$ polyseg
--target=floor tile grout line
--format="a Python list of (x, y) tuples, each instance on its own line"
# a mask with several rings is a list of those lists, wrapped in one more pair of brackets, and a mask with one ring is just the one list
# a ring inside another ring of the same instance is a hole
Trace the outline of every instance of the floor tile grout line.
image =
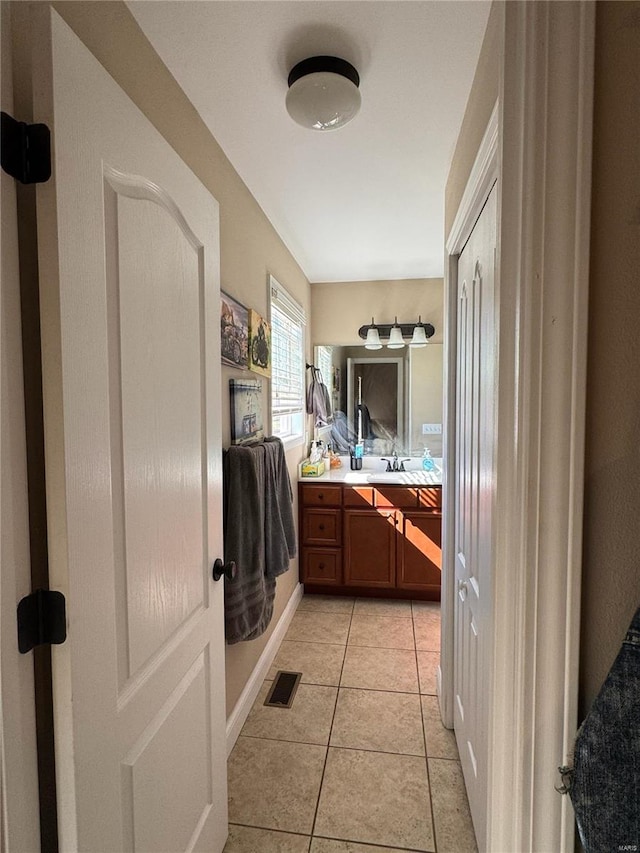
[[(420, 694), (420, 707), (422, 723), (422, 729), (425, 752), (425, 765), (428, 788), (429, 796), (429, 805), (432, 829), (434, 853), (438, 853), (438, 844), (436, 836), (436, 828), (431, 781), (429, 770), (429, 760), (424, 711), (424, 704), (422, 701), (422, 694)], [(420, 673), (418, 665), (418, 652), (416, 648), (416, 667), (418, 671), (418, 675), (419, 687), (421, 687), (420, 682)], [(415, 622), (413, 623), (414, 633), (414, 641), (415, 639)]]
[[(314, 816), (312, 824), (311, 832), (312, 840), (317, 820), (320, 800), (322, 792), (328, 759), (330, 744), (340, 692), (340, 686), (338, 686), (331, 723), (327, 744), (325, 759), (322, 772)], [(345, 654), (343, 657), (339, 681), (341, 681), (346, 658), (346, 646), (345, 649)], [(349, 623), (349, 631), (353, 617), (353, 607)], [(354, 606), (355, 608), (355, 599)]]
[[(329, 747), (333, 749), (374, 753), (388, 755), (401, 756), (417, 758), (425, 758), (427, 754), (414, 753), (381, 749), (374, 749), (370, 747), (356, 746), (346, 746), (339, 744), (331, 744), (330, 739), (331, 733), (330, 731), (328, 743), (321, 743), (310, 741), (291, 740), (284, 738), (278, 738), (261, 735), (240, 735), (244, 738), (257, 740), (291, 744), (295, 745)], [(441, 759), (444, 760), (456, 760), (454, 759)]]
[(365, 848), (389, 850), (398, 852), (397, 851), (402, 850), (402, 853), (407, 850), (407, 853), (434, 853), (434, 851), (424, 851), (423, 849), (412, 847), (399, 848), (385, 844), (375, 844), (367, 842), (353, 842), (346, 839), (327, 835), (314, 835), (311, 840), (318, 839), (342, 842), (348, 844), (354, 843)]
[(299, 832), (291, 830), (280, 829), (254, 824), (241, 823), (237, 821), (229, 821), (229, 826), (237, 826), (250, 829), (257, 829), (277, 833), (281, 833), (287, 835), (299, 836), (311, 839), (313, 837), (309, 834), (304, 832)]

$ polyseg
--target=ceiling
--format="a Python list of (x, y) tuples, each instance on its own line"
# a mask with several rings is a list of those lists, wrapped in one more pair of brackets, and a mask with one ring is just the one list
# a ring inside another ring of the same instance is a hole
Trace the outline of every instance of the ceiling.
[[(491, 3), (482, 0), (436, 2), (430, 0), (305, 0), (133, 0), (127, 4), (150, 42), (185, 92), (311, 282), (442, 277), (444, 253), (444, 187), (477, 61)], [(290, 119), (284, 107), (289, 69), (302, 59), (318, 54), (335, 55), (351, 62), (359, 70), (363, 109), (351, 123), (337, 131), (321, 133), (301, 128)]]

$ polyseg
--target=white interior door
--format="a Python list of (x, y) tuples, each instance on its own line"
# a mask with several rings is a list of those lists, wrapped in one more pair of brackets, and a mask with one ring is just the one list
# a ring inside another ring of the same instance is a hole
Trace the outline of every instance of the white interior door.
[(457, 592), (455, 613), (454, 726), (479, 848), (484, 849), (487, 811), (487, 706), (490, 674), (492, 545), (493, 461), (496, 366), (496, 345), (494, 303), (494, 280), (496, 233), (496, 190), (494, 186), (458, 262), (457, 363), (456, 401), (457, 419), (456, 429), (457, 441), (455, 478), (455, 577)]
[(41, 284), (47, 493), (51, 586), (67, 595), (68, 642), (53, 649), (54, 704), (60, 843), (63, 851), (222, 851), (227, 833), (223, 607), (223, 588), (210, 577), (213, 560), (222, 554), (219, 329), (219, 227), (217, 203), (55, 12), (45, 5), (35, 13), (34, 119), (51, 125), (55, 155), (52, 180), (38, 188), (38, 226)]

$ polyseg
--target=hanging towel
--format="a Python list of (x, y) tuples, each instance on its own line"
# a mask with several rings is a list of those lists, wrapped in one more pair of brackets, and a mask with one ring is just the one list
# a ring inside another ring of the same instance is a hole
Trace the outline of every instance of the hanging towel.
[(276, 584), (275, 578), (289, 569), (290, 559), (296, 555), (296, 537), (292, 506), (293, 496), (282, 441), (275, 437), (271, 437), (258, 444), (249, 446), (232, 446), (224, 455), (224, 562), (232, 560), (236, 563), (236, 577), (231, 581), (225, 580), (225, 633), (228, 644), (257, 638), (266, 630), (272, 618)]
[(265, 469), (266, 473), (265, 494), (265, 570), (267, 577), (274, 578), (289, 569), (290, 561), (296, 554), (296, 536), (293, 515), (293, 496), (283, 445), (280, 439), (276, 437), (265, 438)]
[(332, 407), (329, 392), (323, 380), (321, 371), (313, 365), (311, 367), (311, 381), (307, 391), (306, 410), (308, 414), (313, 414), (315, 418), (314, 421), (315, 426), (324, 426), (329, 424), (332, 416)]
[(272, 617), (275, 592), (275, 578), (267, 578), (265, 571), (265, 444), (254, 446), (232, 446), (224, 455), (224, 562), (232, 560), (236, 563), (237, 571), (235, 579), (229, 582), (225, 577), (225, 634), (227, 643), (231, 644), (256, 638), (266, 630)]

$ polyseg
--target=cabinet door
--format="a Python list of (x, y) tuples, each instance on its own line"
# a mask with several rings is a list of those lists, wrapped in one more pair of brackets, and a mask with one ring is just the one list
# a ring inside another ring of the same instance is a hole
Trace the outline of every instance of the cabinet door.
[(344, 578), (346, 586), (365, 586), (379, 588), (395, 588), (396, 572), (396, 526), (398, 522), (398, 514), (395, 510), (374, 512), (363, 510), (344, 510)]
[(439, 592), (441, 583), (441, 515), (437, 513), (405, 511), (402, 515), (398, 529), (398, 588)]

